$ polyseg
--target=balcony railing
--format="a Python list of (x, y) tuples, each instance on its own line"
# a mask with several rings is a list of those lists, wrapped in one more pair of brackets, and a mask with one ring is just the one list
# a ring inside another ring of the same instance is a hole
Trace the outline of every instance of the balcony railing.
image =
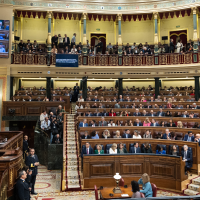
[[(171, 54), (165, 53), (167, 54), (151, 55), (124, 55), (121, 57), (118, 55), (104, 55), (86, 56), (79, 54), (79, 65), (98, 66), (143, 66), (164, 65), (174, 65), (185, 64), (200, 63), (200, 52), (196, 52), (198, 53), (189, 53), (181, 54), (175, 53)], [(38, 65), (47, 65), (47, 54), (12, 54), (12, 60), (11, 64)], [(55, 54), (50, 56), (50, 65), (55, 65), (56, 63), (56, 56)]]

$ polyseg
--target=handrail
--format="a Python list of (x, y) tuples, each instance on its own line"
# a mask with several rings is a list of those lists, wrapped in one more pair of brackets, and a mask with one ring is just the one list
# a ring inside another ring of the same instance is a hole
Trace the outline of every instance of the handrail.
[(3, 171), (0, 181), (0, 200), (7, 200), (7, 194), (8, 180), (8, 169), (7, 169)]

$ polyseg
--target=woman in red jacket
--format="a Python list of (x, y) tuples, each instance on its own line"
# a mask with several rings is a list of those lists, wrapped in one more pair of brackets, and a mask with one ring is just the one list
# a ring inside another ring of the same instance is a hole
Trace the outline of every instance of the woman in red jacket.
[(113, 109), (111, 109), (109, 115), (110, 116), (116, 116), (116, 114)]

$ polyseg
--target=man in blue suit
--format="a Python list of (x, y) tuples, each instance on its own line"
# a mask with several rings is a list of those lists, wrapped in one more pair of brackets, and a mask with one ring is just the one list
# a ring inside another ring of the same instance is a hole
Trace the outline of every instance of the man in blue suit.
[(138, 144), (139, 143), (134, 143), (134, 147), (131, 147), (130, 152), (131, 153), (141, 153), (141, 150)]
[(99, 101), (99, 100), (96, 95), (92, 100), (92, 101), (96, 101), (95, 102)]
[(134, 123), (134, 126), (143, 126), (143, 125), (140, 121), (139, 123), (139, 119), (136, 119)]
[(118, 101), (123, 102), (125, 100), (122, 98), (122, 94), (121, 96), (120, 94), (119, 99)]
[(171, 135), (169, 129), (166, 129), (164, 135), (163, 133), (162, 139), (170, 139), (171, 137)]
[(90, 155), (88, 154), (93, 154), (93, 148), (91, 147), (89, 142), (86, 142), (86, 147), (84, 148), (82, 148), (81, 157), (83, 158), (84, 153), (85, 154)]
[(162, 110), (162, 108), (159, 108), (161, 109), (157, 112), (157, 116), (161, 117), (165, 116), (165, 114)]
[(130, 130), (128, 129), (125, 130), (126, 134), (125, 132), (122, 136), (122, 138), (131, 138)]
[(192, 151), (188, 151), (188, 146), (186, 145), (184, 145), (184, 151), (181, 152), (182, 159), (185, 163), (185, 175), (187, 175), (188, 168), (189, 169), (192, 167), (193, 163)]
[(154, 126), (155, 127), (160, 125), (154, 120), (156, 119), (152, 119), (151, 125), (149, 126)]
[(90, 117), (88, 116), (93, 116), (92, 112), (90, 111), (89, 111), (84, 115), (86, 116)]
[(181, 116), (181, 117), (185, 118), (190, 116), (188, 114), (186, 110)]
[(87, 119), (84, 119), (82, 123), (81, 121), (79, 124), (79, 128), (82, 127), (88, 127)]
[(151, 110), (149, 114), (149, 116), (153, 117), (157, 115), (156, 114), (155, 115), (153, 110)]
[(189, 134), (185, 135), (183, 140), (186, 141), (190, 142), (194, 142), (194, 137), (192, 133), (192, 131), (188, 131), (188, 133)]
[(141, 112), (140, 114), (139, 109), (135, 109), (135, 113), (134, 111), (133, 116), (141, 116)]

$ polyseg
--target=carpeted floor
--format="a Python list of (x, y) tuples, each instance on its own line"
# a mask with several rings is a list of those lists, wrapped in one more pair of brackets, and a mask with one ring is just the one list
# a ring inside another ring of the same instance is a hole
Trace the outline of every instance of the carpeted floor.
[[(45, 166), (39, 166), (38, 169), (38, 173), (36, 181), (35, 190), (38, 194), (37, 196), (32, 196), (31, 200), (95, 200), (95, 195), (94, 191), (90, 191), (72, 192), (60, 192), (61, 184), (61, 171), (59, 170), (47, 170)], [(166, 190), (164, 190), (158, 189), (157, 194), (158, 197), (171, 196), (183, 196), (183, 194), (181, 193), (177, 193)]]

